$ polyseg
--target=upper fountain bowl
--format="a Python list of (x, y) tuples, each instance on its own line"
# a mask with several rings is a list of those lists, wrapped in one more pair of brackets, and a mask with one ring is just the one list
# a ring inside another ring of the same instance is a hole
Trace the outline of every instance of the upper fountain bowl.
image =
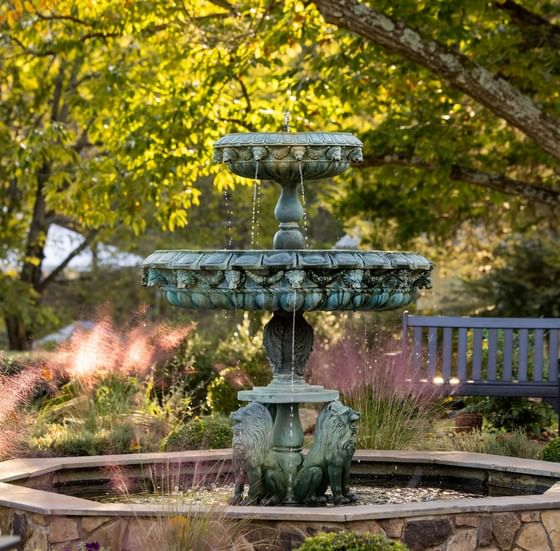
[(326, 132), (288, 132), (262, 133), (236, 133), (227, 135), (219, 139), (214, 146), (214, 162), (224, 162), (233, 173), (247, 178), (268, 179), (283, 183), (298, 183), (302, 180), (320, 179), (336, 176), (348, 169), (351, 164), (357, 164), (363, 161), (362, 150), (363, 145), (360, 140), (348, 133)]

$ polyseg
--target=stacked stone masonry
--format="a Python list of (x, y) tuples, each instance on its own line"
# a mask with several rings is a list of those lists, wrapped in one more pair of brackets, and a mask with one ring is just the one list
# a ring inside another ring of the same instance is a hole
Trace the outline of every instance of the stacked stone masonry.
[[(286, 551), (294, 549), (308, 536), (327, 531), (350, 530), (361, 532), (382, 533), (391, 538), (403, 541), (413, 551), (560, 551), (560, 510), (462, 514), (361, 521), (343, 523), (250, 521), (246, 536), (238, 539), (232, 549), (240, 551), (253, 551), (255, 542), (275, 541)], [(129, 517), (101, 516), (52, 516), (0, 508), (0, 530), (4, 533), (15, 533), (24, 537), (24, 551), (62, 551), (66, 548), (76, 548), (78, 542), (95, 541), (111, 551), (136, 551), (147, 547), (148, 534), (156, 532), (153, 525), (166, 520)]]

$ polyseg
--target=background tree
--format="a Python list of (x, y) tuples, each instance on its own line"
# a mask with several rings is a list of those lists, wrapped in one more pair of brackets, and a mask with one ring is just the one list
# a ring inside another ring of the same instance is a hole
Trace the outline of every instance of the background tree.
[(0, 190), (0, 240), (2, 308), (12, 348), (28, 347), (35, 323), (41, 320), (41, 295), (68, 262), (48, 275), (42, 269), (44, 242), (50, 225), (58, 222), (83, 234), (82, 249), (91, 241), (110, 238), (117, 227), (121, 239), (158, 227), (173, 231), (187, 225), (189, 209), (200, 204), (200, 192), (210, 181), (219, 194), (242, 182), (211, 162), (212, 143), (227, 131), (278, 130), (284, 109), (292, 110), (294, 130), (348, 130), (362, 138), (367, 156), (363, 171), (352, 171), (332, 184), (308, 185), (318, 192), (317, 202), (327, 206), (351, 228), (357, 222), (370, 221), (364, 237), (371, 242), (400, 243), (422, 234), (433, 240), (451, 236), (464, 222), (505, 223), (517, 227), (552, 219), (558, 207), (559, 97), (558, 15), (553, 0), (535, 0), (529, 8), (517, 2), (381, 0), (366, 5), (353, 0), (269, 1), (190, 0), (163, 2), (13, 0), (0, 6)]

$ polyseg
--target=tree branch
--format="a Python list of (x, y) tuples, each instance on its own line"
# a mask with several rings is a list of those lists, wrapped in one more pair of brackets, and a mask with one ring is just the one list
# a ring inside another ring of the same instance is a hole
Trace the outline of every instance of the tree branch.
[(43, 278), (38, 287), (38, 292), (43, 292), (48, 285), (66, 268), (71, 261), (88, 247), (95, 236), (98, 232), (98, 230), (91, 230), (81, 243), (71, 251), (57, 267), (49, 273), (47, 277)]
[(545, 114), (530, 98), (506, 81), (493, 75), (490, 71), (461, 54), (454, 51), (433, 40), (423, 37), (402, 22), (397, 22), (371, 9), (355, 0), (313, 0), (326, 21), (360, 35), (390, 51), (428, 68), (455, 88), (466, 94), (528, 136), (538, 145), (556, 159), (560, 160), (560, 121)]
[(252, 106), (250, 97), (247, 88), (245, 84), (240, 76), (237, 76), (235, 80), (239, 83), (242, 93), (246, 103), (246, 107), (245, 111), (247, 115), (251, 113), (252, 109)]
[(26, 46), (17, 38), (10, 33), (9, 39), (18, 45), (26, 54), (31, 55), (35, 57), (41, 57), (56, 56), (57, 52), (51, 49), (42, 51), (33, 49)]
[(56, 14), (51, 12), (50, 14), (44, 14), (39, 11), (36, 11), (35, 14), (40, 19), (48, 21), (55, 21), (59, 20), (66, 21), (70, 21), (82, 25), (86, 25), (91, 27), (92, 25), (91, 23), (79, 18), (69, 15)]
[[(491, 174), (455, 164), (450, 169), (450, 179), (493, 189), (502, 193), (523, 198), (556, 208), (560, 208), (560, 191), (553, 190), (533, 183), (512, 179), (503, 174)], [(432, 164), (416, 156), (399, 153), (389, 153), (373, 156), (364, 156), (364, 163), (360, 166), (365, 168), (389, 165), (400, 165), (425, 170), (434, 170), (435, 168)]]

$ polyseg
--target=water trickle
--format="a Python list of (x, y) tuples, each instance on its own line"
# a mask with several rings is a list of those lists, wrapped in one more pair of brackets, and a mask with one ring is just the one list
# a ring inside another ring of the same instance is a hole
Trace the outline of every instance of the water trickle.
[(303, 214), (303, 218), (304, 236), (305, 248), (309, 248), (309, 228), (307, 210), (306, 208), (305, 191), (303, 172), (303, 165), (301, 160), (298, 164), (300, 179), (300, 184), (302, 199)]
[(259, 248), (258, 221), (259, 216), (260, 212), (260, 187), (258, 183), (258, 178), (259, 164), (257, 159), (256, 164), (253, 188), (253, 202), (252, 209), (251, 232), (251, 248)]
[[(293, 292), (293, 300), (292, 323), (291, 348), (292, 359), (291, 364), (291, 393), (295, 392), (294, 384), (296, 363), (295, 352), (295, 341), (296, 319), (297, 290), (294, 287)], [(293, 401), (290, 405), (289, 430), (290, 444), (294, 445), (294, 432), (293, 430), (294, 426), (295, 410)], [(292, 473), (290, 469), (288, 477), (288, 487), (291, 491), (293, 487)], [(289, 497), (293, 499), (293, 495)]]
[(297, 295), (297, 291), (294, 287), (293, 292), (293, 301), (292, 324), (291, 347), (292, 362), (291, 360), (291, 387), (293, 393), (294, 391), (294, 383), (296, 362), (295, 353), (295, 342), (296, 320), (296, 309)]
[(233, 223), (233, 212), (231, 202), (231, 192), (229, 189), (225, 188), (223, 192), (224, 204), (225, 209), (226, 219), (224, 223), (225, 235), (225, 249), (232, 249), (233, 247), (232, 229)]

